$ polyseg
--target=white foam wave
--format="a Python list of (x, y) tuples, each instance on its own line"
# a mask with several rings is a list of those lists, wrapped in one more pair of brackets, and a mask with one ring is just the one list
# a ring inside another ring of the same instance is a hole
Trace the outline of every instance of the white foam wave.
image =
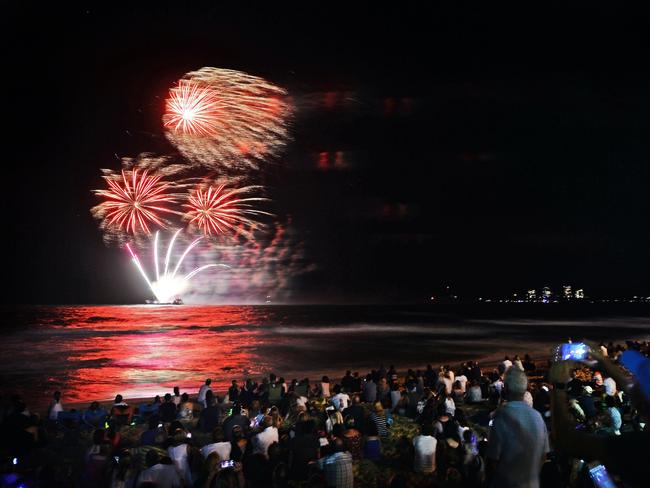
[(467, 327), (466, 325), (450, 326), (424, 325), (382, 324), (381, 325), (367, 324), (350, 324), (348, 325), (339, 325), (304, 327), (294, 327), (282, 326), (272, 328), (274, 333), (288, 335), (331, 335), (370, 334), (408, 334), (431, 335), (465, 335), (472, 332), (481, 332), (480, 328)]

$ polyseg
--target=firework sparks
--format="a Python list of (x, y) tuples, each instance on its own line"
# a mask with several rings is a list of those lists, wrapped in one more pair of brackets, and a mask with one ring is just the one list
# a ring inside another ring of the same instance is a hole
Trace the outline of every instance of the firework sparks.
[[(207, 274), (194, 277), (192, 288), (183, 295), (195, 302), (208, 303), (257, 303), (264, 302), (269, 294), (273, 302), (282, 302), (290, 299), (294, 290), (294, 280), (315, 270), (316, 266), (308, 261), (304, 243), (293, 227), (290, 219), (285, 222), (269, 222), (265, 232), (254, 240), (244, 240), (236, 245), (213, 240), (201, 256), (207, 262), (219, 262), (231, 266), (222, 280), (214, 280)], [(197, 266), (203, 262), (196, 262)]]
[(230, 234), (240, 234), (252, 239), (252, 233), (249, 229), (254, 228), (259, 225), (256, 218), (263, 215), (270, 215), (272, 214), (253, 208), (253, 202), (265, 201), (265, 198), (244, 196), (259, 187), (251, 186), (235, 189), (226, 189), (223, 185), (198, 188), (188, 196), (188, 203), (183, 205), (188, 209), (183, 218), (189, 221), (189, 225), (197, 228), (206, 236)]
[(104, 239), (107, 244), (116, 242), (123, 243), (134, 236), (140, 244), (142, 237), (150, 235), (155, 228), (166, 228), (172, 225), (172, 220), (183, 215), (180, 204), (186, 197), (188, 189), (196, 186), (195, 179), (183, 178), (182, 173), (186, 170), (186, 166), (175, 164), (167, 157), (157, 157), (148, 153), (143, 153), (134, 158), (122, 158), (122, 170), (118, 172), (107, 169), (102, 170), (107, 188), (93, 191), (104, 201), (91, 209), (92, 215), (99, 220)]
[(175, 212), (162, 205), (175, 203), (175, 198), (167, 193), (169, 185), (160, 181), (161, 177), (157, 175), (149, 175), (146, 169), (140, 173), (135, 169), (131, 171), (122, 171), (121, 176), (108, 173), (103, 177), (109, 188), (104, 190), (97, 190), (96, 194), (107, 199), (94, 209), (95, 216), (103, 219), (103, 225), (108, 228), (113, 228), (133, 234), (140, 232), (150, 234), (150, 224), (165, 227), (165, 220), (158, 214)]
[(202, 136), (213, 136), (217, 127), (217, 122), (219, 115), (219, 99), (213, 90), (189, 80), (180, 80), (177, 88), (170, 90), (170, 97), (167, 101), (166, 112), (163, 118), (164, 126), (174, 131), (186, 134)]
[(156, 274), (156, 279), (152, 282), (148, 276), (138, 257), (129, 244), (125, 245), (130, 254), (133, 262), (155, 297), (158, 303), (169, 303), (178, 298), (187, 288), (191, 279), (199, 273), (207, 269), (215, 267), (219, 267), (230, 268), (226, 265), (213, 263), (197, 267), (183, 276), (178, 276), (178, 272), (185, 258), (196, 247), (203, 237), (198, 237), (187, 246), (172, 271), (170, 269), (170, 260), (173, 250), (174, 244), (180, 232), (180, 229), (175, 232), (168, 245), (164, 266), (164, 271), (161, 276), (159, 272), (160, 268), (158, 261), (158, 232), (156, 232), (154, 239), (154, 262)]
[(248, 169), (258, 169), (260, 160), (269, 157), (276, 157), (288, 138), (286, 121), (293, 111), (291, 105), (286, 99), (286, 91), (260, 78), (237, 71), (207, 67), (187, 74), (170, 92), (163, 120), (167, 137), (187, 159), (195, 163), (210, 168), (224, 171)]

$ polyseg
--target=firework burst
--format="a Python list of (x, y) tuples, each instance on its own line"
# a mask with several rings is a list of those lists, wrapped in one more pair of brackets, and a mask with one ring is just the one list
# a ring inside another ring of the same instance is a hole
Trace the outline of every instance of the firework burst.
[(103, 176), (109, 188), (105, 190), (97, 190), (96, 194), (107, 199), (97, 207), (97, 214), (103, 218), (106, 227), (119, 229), (132, 234), (140, 232), (150, 234), (150, 225), (165, 226), (165, 220), (159, 214), (174, 212), (162, 205), (175, 203), (175, 199), (166, 193), (169, 185), (162, 182), (160, 176), (148, 174), (147, 169), (140, 172), (136, 169), (130, 171), (121, 171), (121, 177), (109, 174)]
[(235, 234), (252, 238), (252, 229), (260, 225), (257, 218), (263, 215), (271, 216), (271, 214), (254, 208), (254, 202), (266, 201), (265, 198), (246, 196), (260, 187), (250, 186), (234, 189), (227, 189), (224, 184), (205, 188), (198, 188), (191, 192), (185, 205), (187, 211), (184, 215), (184, 219), (189, 221), (190, 227), (197, 227), (205, 236)]
[(180, 80), (177, 87), (171, 90), (166, 103), (166, 112), (163, 118), (164, 126), (176, 132), (197, 136), (214, 136), (219, 115), (219, 99), (213, 90), (189, 80)]
[(286, 99), (286, 91), (260, 78), (237, 71), (207, 67), (187, 74), (170, 92), (163, 120), (167, 137), (187, 159), (202, 166), (223, 171), (240, 171), (248, 169), (258, 169), (261, 160), (268, 157), (276, 157), (288, 138), (286, 123), (293, 111), (291, 105)]
[(184, 199), (188, 188), (193, 188), (196, 183), (190, 180), (180, 178), (184, 166), (170, 164), (170, 159), (163, 157), (154, 157), (146, 152), (135, 158), (122, 158), (122, 170), (118, 172), (107, 169), (102, 170), (106, 188), (93, 191), (104, 201), (91, 209), (92, 215), (99, 221), (106, 243), (117, 242), (123, 243), (130, 235), (138, 239), (142, 236), (150, 235), (154, 228), (165, 228), (171, 225), (170, 217), (181, 215), (179, 202)]

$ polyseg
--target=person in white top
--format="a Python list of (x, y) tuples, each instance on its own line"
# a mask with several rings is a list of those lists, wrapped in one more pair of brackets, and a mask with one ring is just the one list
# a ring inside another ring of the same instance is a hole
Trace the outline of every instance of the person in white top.
[(524, 371), (523, 363), (517, 354), (514, 358), (513, 361), (513, 367), (515, 367), (521, 370), (522, 371)]
[(436, 469), (436, 453), (437, 441), (433, 434), (434, 433), (432, 425), (429, 423), (425, 423), (421, 428), (421, 434), (414, 437), (413, 442), (415, 454), (414, 457), (414, 471), (421, 473), (433, 473)]
[(55, 391), (53, 397), (53, 401), (49, 408), (49, 419), (56, 421), (58, 417), (58, 413), (64, 411), (63, 406), (61, 402), (61, 395), (60, 391)]
[(452, 417), (455, 415), (456, 406), (452, 396), (450, 395), (445, 395), (444, 404), (445, 411)]
[(204, 446), (200, 452), (205, 460), (212, 452), (217, 452), (221, 461), (230, 460), (232, 446), (230, 442), (225, 442), (223, 436), (223, 430), (220, 428), (216, 428), (212, 434), (212, 438), (213, 442)]
[(138, 487), (145, 483), (151, 483), (160, 488), (180, 488), (182, 483), (174, 465), (169, 463), (169, 459), (161, 461), (158, 454), (155, 450), (149, 450), (146, 456), (146, 463), (149, 468), (141, 472), (138, 478)]
[(510, 356), (505, 356), (504, 360), (500, 363), (504, 373), (510, 369), (510, 366), (511, 368), (513, 364), (509, 357)]
[(495, 382), (491, 385), (495, 390), (500, 397), (504, 386), (504, 384), (503, 379), (500, 376)]
[(456, 381), (460, 383), (462, 393), (464, 394), (466, 391), (466, 390), (468, 379), (464, 374), (462, 374), (456, 377)]
[(278, 429), (273, 426), (273, 418), (268, 415), (264, 417), (263, 424), (264, 430), (255, 436), (253, 438), (253, 453), (260, 453), (267, 457), (268, 457), (268, 449), (271, 444), (275, 442), (279, 442), (279, 436)]
[(488, 436), (487, 457), (492, 474), (490, 486), (507, 488), (512, 487), (538, 488), (541, 469), (549, 449), (549, 440), (545, 423), (541, 415), (523, 401), (524, 395), (527, 390), (527, 378), (524, 372), (512, 367), (505, 376), (504, 385), (504, 391), (507, 402), (495, 411), (494, 421)]
[(470, 383), (470, 387), (467, 391), (467, 399), (468, 403), (477, 403), (482, 401), (482, 391), (478, 381), (474, 380)]
[(349, 395), (345, 393), (340, 391), (340, 387), (337, 385), (335, 388), (335, 395), (331, 399), (331, 403), (338, 411), (342, 411), (349, 407), (350, 399)]
[(198, 393), (197, 400), (205, 408), (207, 407), (206, 400), (206, 394), (208, 390), (211, 390), (211, 380), (209, 377), (207, 380), (206, 378), (204, 385), (201, 386)]
[(186, 441), (187, 435), (185, 431), (178, 429), (174, 435), (174, 445), (168, 447), (168, 454), (184, 483), (188, 486), (192, 486), (192, 477), (189, 459), (190, 448)]

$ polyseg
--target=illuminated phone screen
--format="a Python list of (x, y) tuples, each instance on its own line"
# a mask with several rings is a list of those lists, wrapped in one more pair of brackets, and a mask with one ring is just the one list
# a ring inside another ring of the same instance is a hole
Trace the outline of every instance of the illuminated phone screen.
[(616, 488), (616, 486), (612, 480), (604, 465), (599, 465), (594, 467), (589, 470), (590, 476), (596, 488)]

